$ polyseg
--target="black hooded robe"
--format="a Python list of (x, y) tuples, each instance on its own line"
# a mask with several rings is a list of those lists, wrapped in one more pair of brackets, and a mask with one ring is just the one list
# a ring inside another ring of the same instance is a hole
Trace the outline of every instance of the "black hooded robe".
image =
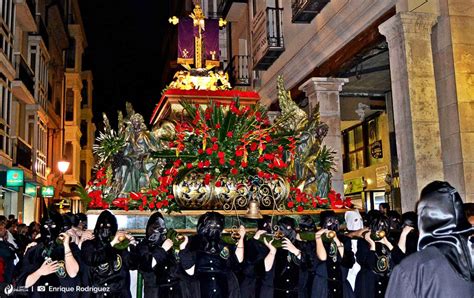
[[(342, 235), (338, 235), (339, 239), (344, 246), (344, 255), (341, 259), (337, 246), (334, 241), (331, 243), (323, 242), (328, 256), (326, 261), (317, 261), (316, 270), (316, 275), (314, 279), (312, 290), (312, 297), (340, 297), (349, 298), (356, 297), (349, 282), (347, 279), (348, 271), (354, 265), (355, 261), (354, 253), (353, 253), (351, 245), (351, 239)], [(336, 255), (334, 260), (330, 255), (331, 247), (335, 255)]]
[[(64, 265), (55, 273), (40, 277), (36, 283), (32, 286), (30, 291), (25, 296), (36, 298), (69, 297), (79, 297), (80, 293), (76, 291), (76, 287), (80, 285), (80, 277), (79, 273), (73, 278), (69, 277), (65, 271), (64, 250), (64, 246), (54, 243), (51, 248), (49, 256), (53, 261), (58, 261)], [(19, 274), (16, 282), (16, 286), (24, 286), (28, 276), (40, 268), (44, 261), (48, 251), (49, 251), (41, 241), (36, 246), (29, 248), (21, 261), (18, 265), (19, 266), (18, 270)], [(74, 258), (79, 265), (80, 252), (77, 246), (73, 243), (70, 243), (70, 248)], [(56, 288), (59, 287), (63, 287), (74, 290), (71, 292), (62, 292)], [(14, 294), (20, 296), (22, 292), (17, 292)]]
[[(241, 267), (235, 254), (236, 247), (220, 240), (212, 244), (203, 236), (198, 234), (190, 238), (190, 242), (185, 250), (181, 251), (180, 255), (187, 254), (186, 260), (183, 256), (182, 258), (183, 269), (188, 269), (195, 264), (195, 271), (194, 276), (199, 282), (200, 296), (196, 293), (194, 297), (198, 297), (209, 298), (213, 297), (217, 298), (223, 297), (236, 298), (240, 297), (239, 284), (238, 280), (234, 272), (239, 271)], [(212, 246), (214, 248), (212, 251), (208, 248)], [(191, 287), (195, 288), (194, 284), (190, 284)]]
[(83, 293), (82, 297), (99, 298), (107, 297), (118, 298), (124, 298), (131, 297), (130, 288), (130, 275), (129, 271), (135, 269), (131, 260), (131, 255), (128, 249), (121, 250), (111, 246), (109, 240), (102, 241), (98, 235), (98, 228), (100, 224), (105, 222), (111, 224), (112, 238), (117, 230), (117, 223), (115, 218), (107, 209), (100, 214), (94, 231), (95, 239), (85, 241), (82, 245), (81, 250), (81, 256), (88, 269), (86, 276), (83, 280), (83, 286), (90, 286), (102, 289), (96, 293), (92, 292)]
[(432, 298), (461, 297), (474, 297), (474, 283), (463, 279), (451, 266), (443, 254), (435, 246), (430, 246), (424, 250), (413, 254), (407, 257), (402, 263), (395, 267), (389, 282), (385, 297), (389, 298), (396, 297), (428, 297)]
[(306, 259), (305, 253), (301, 248), (301, 242), (296, 240), (292, 243), (301, 251), (301, 259), (299, 259), (294, 255), (288, 251), (278, 247), (277, 250), (272, 268), (266, 273), (262, 283), (261, 297), (269, 298), (272, 297), (305, 297), (306, 289), (300, 285), (305, 283), (303, 279), (305, 276), (301, 272), (302, 261)]
[[(390, 274), (396, 264), (398, 264), (404, 256), (403, 252), (399, 249), (398, 245), (393, 245), (393, 250), (391, 251), (384, 245), (380, 242), (376, 242), (376, 251), (371, 251), (369, 243), (366, 241), (358, 241), (358, 246), (356, 256), (357, 260), (361, 267), (361, 269), (356, 277), (355, 288), (355, 293), (356, 297), (365, 298), (380, 297), (384, 297)], [(383, 268), (382, 264), (385, 257), (387, 261), (387, 268), (382, 271), (378, 268)]]
[(260, 297), (262, 282), (265, 273), (264, 264), (264, 260), (269, 250), (261, 241), (251, 238), (246, 240), (244, 246), (244, 259), (241, 267), (242, 269), (239, 273), (240, 289), (241, 297), (247, 297), (251, 298), (256, 297)]
[[(195, 281), (184, 273), (180, 263), (180, 252), (172, 248), (167, 252), (160, 246), (151, 246), (145, 238), (136, 248), (134, 251), (137, 255), (134, 259), (139, 260), (137, 265), (139, 271), (142, 275), (144, 280), (144, 297), (148, 298), (166, 298), (195, 297), (196, 290)], [(156, 263), (152, 268), (153, 258)], [(194, 283), (194, 289), (192, 286)]]
[(421, 193), (417, 208), (420, 237), (418, 244), (420, 250), (406, 258), (400, 265), (396, 267), (391, 277), (385, 297), (474, 297), (474, 278), (473, 251), (468, 238), (474, 231), (474, 227), (466, 219), (461, 198), (458, 192), (448, 182), (434, 181), (426, 186)]

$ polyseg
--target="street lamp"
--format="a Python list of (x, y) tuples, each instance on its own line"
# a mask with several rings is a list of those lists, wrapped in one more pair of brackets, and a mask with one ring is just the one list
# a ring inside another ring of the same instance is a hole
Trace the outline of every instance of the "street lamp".
[(59, 171), (64, 175), (67, 172), (70, 165), (70, 162), (64, 159), (61, 160), (57, 162), (59, 163), (57, 163)]

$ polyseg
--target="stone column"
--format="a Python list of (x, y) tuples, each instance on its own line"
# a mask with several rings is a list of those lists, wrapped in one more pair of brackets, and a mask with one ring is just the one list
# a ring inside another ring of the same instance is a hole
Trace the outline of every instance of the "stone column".
[(340, 125), (341, 119), (340, 110), (339, 93), (342, 89), (343, 84), (348, 82), (348, 79), (340, 78), (336, 78), (314, 77), (305, 82), (299, 89), (305, 92), (309, 102), (309, 111), (311, 112), (318, 102), (320, 106), (320, 119), (329, 126), (329, 131), (323, 142), (323, 144), (329, 147), (336, 152), (335, 160), (336, 164), (332, 179), (332, 188), (339, 193), (344, 194), (342, 154), (343, 150), (342, 145), (341, 130)]
[(474, 9), (472, 1), (458, 0), (439, 0), (439, 11), (440, 15), (438, 23), (433, 32), (433, 50), (434, 66), (438, 97), (438, 104), (444, 171), (445, 179), (457, 188), (463, 199), (467, 202), (474, 202), (474, 152), (474, 24)]
[(387, 39), (389, 50), (395, 128), (399, 165), (402, 212), (413, 211), (421, 190), (426, 184), (434, 180), (440, 180), (444, 179), (442, 162), (439, 124), (431, 42), (431, 30), (436, 21), (436, 15), (423, 13), (403, 12), (397, 14), (379, 26), (379, 30)]

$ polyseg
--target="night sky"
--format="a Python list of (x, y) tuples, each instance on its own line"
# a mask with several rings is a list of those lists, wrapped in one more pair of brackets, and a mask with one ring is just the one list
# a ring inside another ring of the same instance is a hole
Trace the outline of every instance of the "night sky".
[(94, 121), (100, 128), (102, 120), (101, 112), (106, 112), (113, 125), (116, 121), (117, 110), (125, 110), (125, 101), (131, 101), (136, 111), (142, 114), (147, 122), (154, 107), (160, 98), (161, 91), (168, 82), (161, 82), (163, 67), (165, 60), (160, 54), (160, 50), (163, 45), (163, 35), (170, 26), (168, 22), (169, 7), (168, 0), (116, 0), (112, 1), (80, 0), (80, 6), (88, 43), (84, 58), (84, 70), (92, 70), (94, 78), (94, 95), (93, 99)]

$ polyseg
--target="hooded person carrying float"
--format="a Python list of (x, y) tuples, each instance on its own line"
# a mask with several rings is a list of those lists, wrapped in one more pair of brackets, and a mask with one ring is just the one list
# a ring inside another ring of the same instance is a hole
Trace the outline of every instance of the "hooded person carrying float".
[(85, 241), (82, 245), (81, 255), (87, 270), (83, 276), (83, 283), (93, 287), (104, 288), (108, 288), (108, 292), (86, 293), (84, 297), (113, 297), (122, 298), (131, 297), (130, 288), (130, 275), (129, 270), (134, 270), (131, 255), (128, 248), (120, 249), (113, 247), (121, 241), (119, 239), (123, 237), (128, 239), (133, 246), (135, 240), (132, 236), (122, 232), (118, 232), (118, 227), (116, 218), (110, 211), (106, 210), (99, 215), (94, 231), (94, 239)]
[(237, 245), (226, 244), (221, 238), (224, 227), (224, 216), (215, 212), (207, 212), (199, 218), (197, 226), (197, 235), (191, 238), (188, 244), (184, 250), (187, 254), (186, 258), (181, 258), (183, 267), (189, 276), (194, 276), (199, 283), (200, 291), (200, 297), (240, 297), (239, 286), (237, 278), (234, 272), (238, 270), (243, 260), (243, 256), (245, 229), (242, 225), (239, 230), (240, 238)]
[[(69, 234), (65, 232), (61, 233), (61, 228), (63, 225), (63, 220), (60, 214), (54, 211), (48, 211), (42, 218), (40, 227), (41, 231), (41, 237), (35, 241), (37, 244), (27, 249), (22, 261), (19, 265), (19, 275), (16, 280), (16, 284), (27, 288), (31, 287), (32, 292), (27, 293), (29, 297), (62, 297), (60, 291), (50, 291), (50, 287), (60, 287), (75, 288), (80, 282), (78, 274), (79, 272), (79, 265), (80, 253), (76, 244), (72, 242)], [(78, 297), (80, 293), (70, 293), (69, 297)], [(21, 293), (14, 294), (20, 296)]]
[[(197, 291), (196, 284), (192, 279), (187, 277), (181, 265), (180, 260), (186, 252), (181, 252), (179, 248), (174, 246), (172, 239), (167, 238), (168, 231), (163, 217), (160, 212), (155, 212), (150, 217), (147, 223), (145, 237), (136, 247), (133, 251), (136, 256), (137, 266), (144, 279), (144, 293), (145, 297), (150, 298), (158, 297), (162, 298), (171, 297), (193, 297)], [(187, 243), (187, 237), (185, 236), (184, 242), (180, 244), (182, 249)]]

